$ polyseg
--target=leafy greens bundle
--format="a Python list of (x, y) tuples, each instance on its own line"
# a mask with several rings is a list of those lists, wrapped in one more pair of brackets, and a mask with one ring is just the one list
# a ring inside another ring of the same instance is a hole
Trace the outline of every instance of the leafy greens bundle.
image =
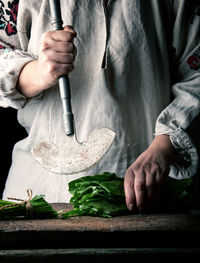
[(50, 204), (48, 204), (44, 198), (44, 195), (37, 195), (31, 199), (27, 201), (19, 200), (22, 201), (21, 203), (17, 202), (8, 201), (4, 200), (0, 200), (0, 219), (3, 218), (12, 218), (22, 216), (22, 217), (31, 218), (56, 218), (58, 217), (58, 213), (54, 210)]
[(113, 173), (104, 172), (103, 174), (91, 176), (87, 176), (70, 182), (69, 185), (69, 190), (72, 195), (70, 202), (73, 205), (74, 209), (63, 214), (62, 217), (65, 218), (72, 216), (85, 215), (107, 217), (111, 217), (115, 215), (124, 214), (130, 213), (126, 206), (125, 200), (124, 187), (124, 180), (118, 177)]

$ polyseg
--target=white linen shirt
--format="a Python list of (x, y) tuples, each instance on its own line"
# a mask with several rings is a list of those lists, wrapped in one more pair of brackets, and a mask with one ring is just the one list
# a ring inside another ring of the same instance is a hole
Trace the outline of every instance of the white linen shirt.
[(76, 126), (78, 140), (83, 142), (95, 127), (106, 127), (116, 132), (116, 137), (110, 149), (96, 165), (86, 172), (74, 175), (55, 174), (44, 169), (35, 160), (31, 154), (32, 147), (41, 141), (50, 141), (59, 145), (65, 144), (65, 136), (62, 115), (62, 107), (58, 87), (54, 87), (30, 99), (25, 98), (15, 87), (21, 70), (25, 64), (38, 58), (41, 37), (44, 32), (51, 30), (51, 20), (48, 0), (20, 0), (17, 26), (20, 48), (9, 53), (1, 51), (0, 62), (0, 105), (6, 107), (10, 106), (18, 109), (18, 121), (28, 131), (28, 137), (17, 143), (14, 148), (13, 155), (13, 160), (5, 187), (3, 198), (11, 197), (26, 198), (26, 188), (31, 188), (34, 194), (44, 194), (47, 202), (68, 202), (70, 197), (68, 190), (68, 183), (76, 178), (87, 175), (92, 175), (106, 171), (115, 172), (119, 177), (124, 177), (126, 170), (134, 161), (151, 143), (155, 135), (167, 134), (180, 155), (179, 161), (171, 165), (169, 176), (179, 179), (196, 175), (198, 163), (198, 150), (187, 130), (200, 112), (200, 71), (198, 67), (198, 54), (200, 57), (200, 38), (199, 34), (200, 18), (196, 12), (189, 14), (189, 0), (110, 0), (106, 6), (104, 0), (61, 0), (62, 18), (65, 25), (72, 25), (77, 33), (74, 43), (78, 51), (75, 62), (75, 70), (69, 74), (72, 94), (72, 105)]

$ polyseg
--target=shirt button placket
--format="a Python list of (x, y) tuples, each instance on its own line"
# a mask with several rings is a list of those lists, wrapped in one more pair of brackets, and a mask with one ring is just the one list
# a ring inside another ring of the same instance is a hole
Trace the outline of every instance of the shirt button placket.
[(106, 40), (105, 38), (105, 49), (102, 60), (102, 64), (101, 65), (102, 69), (106, 69), (108, 65), (107, 62), (108, 62), (107, 59), (107, 51), (108, 35), (108, 13), (107, 8), (109, 3), (110, 5), (111, 0), (101, 0), (101, 2), (104, 14), (105, 22)]

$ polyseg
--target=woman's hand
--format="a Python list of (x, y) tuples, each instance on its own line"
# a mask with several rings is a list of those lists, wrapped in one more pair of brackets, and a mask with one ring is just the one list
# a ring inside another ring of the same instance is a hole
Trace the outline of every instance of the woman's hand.
[(143, 211), (150, 210), (154, 208), (159, 197), (161, 187), (164, 180), (167, 176), (169, 172), (170, 165), (172, 162), (175, 152), (175, 150), (169, 138), (169, 136), (165, 135), (158, 135), (154, 140), (147, 150), (140, 155), (136, 160), (127, 170), (125, 177), (124, 186), (125, 190), (126, 202), (128, 209), (132, 211)]
[(76, 49), (73, 43), (74, 38), (76, 37), (76, 33), (71, 26), (65, 26), (63, 30), (51, 31), (44, 33), (41, 39), (39, 54), (39, 58), (37, 61), (33, 61), (25, 65), (20, 74), (18, 84), (18, 88), (26, 97), (31, 97), (39, 93), (44, 90), (49, 88), (53, 86), (57, 83), (59, 77), (63, 75), (67, 74), (73, 70), (74, 66), (74, 61), (76, 53)]
[(75, 57), (76, 49), (73, 43), (76, 33), (70, 26), (65, 26), (64, 30), (52, 31), (44, 33), (42, 37), (39, 55), (38, 66), (38, 75), (40, 79), (41, 85), (45, 89), (54, 86), (57, 82), (58, 77), (67, 74), (72, 71), (74, 67), (73, 65)]

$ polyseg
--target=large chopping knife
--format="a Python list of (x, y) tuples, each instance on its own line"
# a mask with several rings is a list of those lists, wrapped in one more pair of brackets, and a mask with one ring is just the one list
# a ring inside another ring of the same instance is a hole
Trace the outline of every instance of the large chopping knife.
[[(52, 172), (64, 174), (73, 174), (85, 171), (97, 163), (109, 149), (113, 141), (115, 136), (115, 132), (107, 128), (96, 128), (83, 143), (79, 143), (76, 138), (74, 128), (74, 122), (71, 104), (70, 85), (68, 76), (63, 76), (59, 78), (59, 87), (63, 108), (63, 117), (66, 136), (66, 143), (62, 146), (58, 146), (50, 142), (41, 142), (32, 148), (32, 153), (35, 158), (43, 167)], [(60, 0), (49, 0), (50, 7), (52, 20), (53, 30), (63, 30), (62, 23), (60, 4)]]

